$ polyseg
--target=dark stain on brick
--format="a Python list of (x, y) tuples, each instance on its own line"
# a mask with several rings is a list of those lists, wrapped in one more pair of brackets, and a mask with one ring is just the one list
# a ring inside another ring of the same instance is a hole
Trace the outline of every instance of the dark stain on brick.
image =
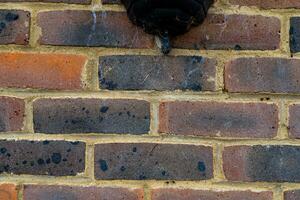
[(15, 21), (19, 19), (19, 15), (11, 12), (10, 12), (5, 15), (5, 19), (8, 23), (9, 22)]
[(60, 153), (53, 153), (51, 157), (52, 162), (56, 164), (59, 164), (61, 161), (62, 157)]
[(206, 168), (206, 166), (204, 162), (203, 161), (199, 161), (198, 164), (198, 170), (201, 172), (205, 172)]
[(100, 112), (102, 113), (106, 113), (108, 111), (109, 107), (105, 106), (104, 106), (100, 108)]
[(108, 170), (108, 166), (106, 161), (101, 159), (99, 161), (100, 169), (104, 172)]
[(292, 53), (295, 53), (300, 52), (300, 17), (292, 17), (290, 20), (290, 48)]

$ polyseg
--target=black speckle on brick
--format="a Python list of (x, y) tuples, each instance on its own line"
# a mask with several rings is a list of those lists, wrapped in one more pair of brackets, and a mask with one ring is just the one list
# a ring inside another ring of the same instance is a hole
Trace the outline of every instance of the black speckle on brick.
[(41, 165), (45, 164), (45, 161), (44, 160), (40, 158), (40, 159), (37, 160), (37, 162), (40, 166)]
[(206, 168), (205, 163), (201, 161), (199, 161), (198, 164), (198, 170), (201, 172), (205, 172)]
[(19, 15), (11, 12), (10, 12), (6, 14), (5, 19), (8, 23), (9, 22), (15, 21), (19, 19)]
[(0, 151), (3, 155), (4, 154), (7, 152), (7, 149), (5, 148), (1, 148)]
[(51, 157), (52, 162), (56, 164), (59, 164), (61, 162), (61, 158), (62, 158), (60, 153), (53, 153)]
[(50, 143), (49, 141), (43, 141), (43, 144), (46, 145)]
[(103, 172), (104, 172), (108, 170), (108, 166), (106, 161), (101, 159), (99, 160), (100, 168)]
[(290, 48), (292, 53), (295, 53), (300, 52), (300, 17), (292, 17), (290, 21)]
[(106, 113), (108, 111), (109, 107), (105, 106), (104, 106), (100, 108), (100, 112), (102, 113)]

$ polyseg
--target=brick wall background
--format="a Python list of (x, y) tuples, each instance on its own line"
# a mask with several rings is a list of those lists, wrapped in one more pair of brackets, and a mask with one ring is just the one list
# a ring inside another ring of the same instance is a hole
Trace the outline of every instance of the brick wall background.
[(300, 103), (300, 4), (298, 0), (218, 0), (210, 11), (209, 16), (203, 25), (194, 29), (185, 35), (172, 39), (173, 51), (169, 56), (162, 56), (155, 44), (154, 37), (146, 34), (129, 22), (123, 8), (116, 0), (30, 0), (0, 0), (0, 200), (98, 199), (103, 200), (239, 200), (300, 200)]

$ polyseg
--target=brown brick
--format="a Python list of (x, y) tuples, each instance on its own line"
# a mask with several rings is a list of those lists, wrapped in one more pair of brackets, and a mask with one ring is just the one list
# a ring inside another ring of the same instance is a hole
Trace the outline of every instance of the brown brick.
[(152, 190), (151, 195), (152, 196), (151, 200), (205, 200), (242, 200), (240, 199), (247, 200), (272, 200), (272, 192), (262, 192), (240, 191), (229, 191), (219, 192), (203, 190), (181, 189), (156, 189)]
[(250, 16), (248, 15), (220, 15), (210, 15), (201, 26), (196, 27), (186, 34), (179, 36), (173, 40), (173, 46), (178, 48), (197, 49), (224, 49), (247, 50), (273, 50), (279, 48), (280, 40), (280, 22), (278, 18), (272, 17), (267, 17), (259, 15)]
[(17, 200), (18, 198), (18, 192), (16, 186), (11, 184), (3, 184), (1, 185), (0, 186), (0, 199), (3, 200)]
[(42, 54), (20, 53), (0, 53), (0, 69), (1, 73), (0, 80), (0, 87), (29, 88), (51, 89), (68, 90), (81, 89), (83, 86), (81, 80), (81, 74), (87, 60), (86, 57), (77, 55), (55, 54)]
[(102, 88), (113, 90), (182, 90), (205, 91), (215, 91), (216, 60), (197, 56), (190, 57), (190, 56), (183, 57), (183, 56), (174, 57), (158, 56), (109, 56), (100, 58), (99, 70), (100, 72), (100, 84)]
[(98, 144), (95, 149), (95, 179), (112, 180), (118, 179), (133, 180), (143, 180), (145, 179), (150, 180), (201, 180), (213, 178), (213, 167), (212, 148), (210, 147), (176, 144), (135, 143), (129, 143), (125, 144), (117, 143), (111, 144)]
[(71, 46), (92, 46), (115, 47), (138, 48), (151, 48), (154, 44), (153, 36), (147, 34), (141, 29), (131, 23), (125, 13), (121, 12), (97, 12), (93, 13), (89, 11), (72, 11), (55, 11), (43, 12), (38, 14), (38, 23), (42, 30), (42, 35), (40, 41), (41, 44)]
[(231, 181), (271, 182), (300, 182), (300, 146), (278, 146), (274, 145), (268, 146), (263, 146), (257, 145), (255, 146), (243, 146), (225, 147), (223, 154), (223, 167), (226, 178)]
[(114, 187), (115, 188), (101, 187), (89, 187), (67, 186), (57, 186), (45, 185), (41, 186), (33, 185), (24, 185), (24, 200), (143, 200), (144, 193), (142, 189), (130, 189)]
[(19, 174), (44, 175), (57, 176), (69, 176), (84, 172), (85, 168), (85, 144), (80, 142), (54, 141), (12, 141), (0, 140), (0, 173)]
[(300, 116), (300, 104), (293, 104), (289, 106), (289, 129), (290, 137), (295, 139), (296, 138), (300, 138), (300, 126), (299, 122)]
[(129, 134), (145, 134), (149, 132), (150, 126), (150, 105), (148, 102), (140, 100), (118, 99), (42, 99), (34, 102), (33, 109), (34, 116), (33, 117), (35, 131), (39, 133), (56, 133), (60, 134), (71, 133), (106, 133)]
[(24, 100), (8, 97), (0, 97), (0, 132), (13, 131), (18, 131), (22, 129), (23, 128), (23, 124), (25, 112), (24, 110), (25, 108), (25, 104)]
[(299, 0), (230, 0), (230, 3), (234, 5), (245, 6), (256, 6), (261, 8), (268, 9), (293, 8), (300, 8), (300, 4)]
[(233, 60), (226, 64), (225, 71), (225, 88), (230, 92), (251, 92), (284, 93), (300, 93), (300, 68), (299, 70), (300, 60), (298, 59), (267, 58), (238, 58), (240, 59)]
[(30, 13), (26, 11), (18, 10), (0, 10), (0, 44), (13, 44), (24, 45), (28, 44), (29, 38), (30, 17)]
[(284, 200), (299, 200), (300, 198), (300, 190), (290, 190), (292, 191), (288, 191), (284, 192)]
[(182, 135), (212, 136), (231, 137), (264, 138), (274, 137), (276, 135), (278, 127), (278, 109), (275, 104), (255, 103), (241, 103), (209, 102), (182, 102), (177, 101), (173, 102), (164, 102), (160, 104), (159, 118), (160, 116), (159, 131), (162, 133), (166, 133)]
[(77, 4), (90, 4), (91, 2), (91, 0), (0, 0), (0, 2), (16, 2), (20, 3), (25, 2), (32, 2), (49, 3), (60, 3)]

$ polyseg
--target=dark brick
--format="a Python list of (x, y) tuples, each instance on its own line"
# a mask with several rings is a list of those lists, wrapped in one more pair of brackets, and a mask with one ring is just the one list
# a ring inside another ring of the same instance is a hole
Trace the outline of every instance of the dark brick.
[(30, 19), (30, 13), (25, 11), (19, 10), (0, 10), (0, 44), (13, 44), (24, 45), (28, 44), (29, 39)]
[(292, 53), (295, 53), (300, 52), (300, 17), (292, 17), (290, 20), (290, 48)]
[(258, 146), (242, 146), (226, 147), (223, 153), (223, 167), (225, 174), (226, 178), (231, 181), (272, 182), (300, 182), (300, 147), (294, 146)]
[(275, 137), (278, 129), (278, 109), (275, 104), (257, 103), (241, 103), (209, 102), (182, 102), (177, 101), (173, 102), (161, 102), (159, 114), (160, 119), (159, 126), (159, 131), (162, 133), (168, 133), (182, 135), (213, 136), (230, 137), (266, 138)]
[(109, 56), (107, 57), (100, 58), (99, 72), (100, 84), (103, 88), (113, 90), (170, 90), (182, 90), (205, 91), (215, 91), (216, 61), (217, 60), (200, 57), (183, 57), (147, 56)]
[(26, 2), (32, 2), (49, 3), (60, 3), (77, 4), (90, 4), (91, 2), (91, 0), (0, 0), (0, 2), (21, 2), (19, 3)]
[(122, 143), (116, 143), (112, 144), (100, 144), (95, 147), (95, 175), (96, 179), (112, 180), (115, 179), (138, 180), (150, 179), (161, 180), (198, 180), (211, 179), (213, 176), (213, 167), (212, 148), (210, 147), (175, 144), (177, 145), (167, 144), (139, 143), (120, 144)]
[(102, 0), (102, 4), (121, 4), (121, 0)]
[(290, 190), (292, 191), (288, 191), (284, 192), (284, 200), (299, 200), (300, 198), (300, 190)]
[(74, 11), (68, 10), (66, 11), (55, 11), (43, 12), (38, 14), (38, 24), (42, 30), (42, 35), (40, 41), (41, 44), (71, 46), (92, 46), (115, 47), (138, 48), (151, 48), (154, 44), (153, 36), (144, 33), (143, 30), (132, 24), (124, 12), (97, 12), (93, 13), (89, 11)]
[(34, 101), (34, 128), (36, 132), (43, 133), (57, 133), (61, 134), (68, 133), (96, 133), (143, 134), (148, 133), (150, 125), (150, 104), (146, 101), (122, 99), (44, 99)]
[(52, 141), (6, 141), (2, 140), (0, 143), (0, 172), (3, 173), (22, 174), (43, 175), (60, 176), (75, 175), (78, 173), (84, 172), (85, 166), (85, 144), (80, 142)]
[(24, 200), (34, 200), (32, 199), (41, 200), (143, 200), (144, 193), (142, 189), (130, 189), (114, 187), (115, 188), (103, 187), (89, 187), (67, 186), (56, 186), (46, 185), (42, 186), (32, 185), (24, 185)]
[(293, 104), (289, 106), (289, 129), (290, 137), (293, 138), (300, 138), (300, 126), (299, 122), (300, 116), (300, 104)]
[(24, 110), (25, 108), (25, 104), (24, 100), (8, 97), (0, 97), (0, 132), (13, 131), (18, 131), (22, 129), (23, 128), (23, 124), (25, 112)]
[(152, 190), (151, 195), (152, 196), (151, 200), (242, 200), (272, 200), (272, 192), (262, 192), (240, 191), (225, 191), (219, 192), (204, 190), (181, 189), (180, 189), (154, 189), (156, 190)]
[(230, 3), (241, 6), (255, 6), (266, 9), (272, 9), (289, 8), (300, 8), (300, 4), (299, 0), (261, 0), (230, 0)]
[(251, 92), (284, 93), (300, 93), (300, 60), (298, 59), (269, 58), (241, 58), (228, 62), (225, 68), (225, 88), (230, 92)]
[(197, 49), (225, 49), (248, 50), (273, 50), (279, 48), (280, 40), (280, 30), (281, 28), (279, 19), (274, 17), (267, 17), (259, 15), (220, 15), (209, 15), (208, 17), (202, 25), (194, 28), (188, 33), (178, 37), (173, 40), (173, 46), (178, 48)]

